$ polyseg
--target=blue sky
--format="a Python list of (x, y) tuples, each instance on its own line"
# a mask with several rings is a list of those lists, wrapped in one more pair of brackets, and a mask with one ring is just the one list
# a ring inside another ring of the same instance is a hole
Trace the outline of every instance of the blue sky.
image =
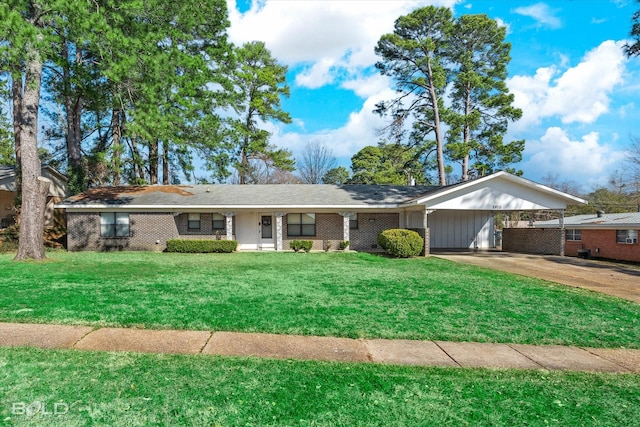
[(285, 0), (228, 0), (231, 25), (229, 32), (232, 41), (237, 44), (253, 40), (263, 40), (277, 59), (289, 67), (288, 80), (292, 95), (282, 103), (293, 119), (293, 124), (266, 123), (275, 144), (290, 149), (297, 158), (308, 142), (317, 141), (331, 149), (342, 165), (349, 167), (351, 156), (364, 146), (377, 144), (380, 137), (377, 132), (386, 122), (372, 112), (375, 102), (393, 97), (392, 83), (377, 73), (373, 66), (377, 59), (374, 48), (381, 35), (392, 31), (395, 19), (419, 7), (430, 5), (451, 7), (455, 15), (485, 13), (507, 28), (507, 40), (512, 46), (508, 85), (515, 98), (515, 104), (523, 110), (523, 118), (509, 128), (508, 139), (526, 139), (524, 158), (518, 166), (527, 178), (541, 182), (547, 175), (579, 184), (586, 191), (605, 184), (613, 173), (625, 175), (628, 169), (624, 160), (632, 137), (640, 137), (640, 58), (626, 58), (620, 49), (629, 36), (632, 14), (640, 5), (632, 0), (559, 0), (542, 2), (514, 0), (447, 0), (425, 1), (379, 0), (375, 1)]

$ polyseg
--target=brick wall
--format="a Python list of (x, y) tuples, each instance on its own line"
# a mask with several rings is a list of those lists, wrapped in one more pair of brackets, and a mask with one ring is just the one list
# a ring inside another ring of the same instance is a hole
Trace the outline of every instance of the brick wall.
[(502, 236), (502, 250), (507, 252), (526, 253), (546, 255), (564, 255), (564, 230), (555, 228), (548, 229), (530, 228), (504, 228)]
[[(380, 232), (387, 229), (399, 227), (399, 214), (395, 213), (358, 213), (358, 229), (350, 229), (350, 249), (361, 251), (375, 251), (380, 250), (377, 245), (377, 237)], [(323, 250), (325, 241), (330, 241), (332, 250), (338, 249), (340, 241), (344, 240), (343, 233), (343, 218), (341, 215), (332, 213), (328, 214), (319, 212), (316, 216), (316, 236), (309, 236), (291, 237), (287, 236), (287, 215), (283, 216), (283, 249), (288, 251), (291, 240), (313, 240), (313, 250)]]
[(399, 228), (399, 213), (360, 213), (358, 216), (358, 230), (354, 229), (350, 230), (350, 248), (359, 251), (375, 251), (382, 250), (378, 247), (377, 238), (380, 233), (385, 230), (395, 228)]
[(287, 214), (282, 217), (283, 229), (282, 243), (284, 250), (289, 250), (291, 240), (313, 240), (313, 245), (312, 250), (324, 250), (325, 239), (331, 242), (331, 249), (335, 250), (339, 248), (339, 242), (343, 240), (343, 218), (340, 214), (326, 213), (319, 213), (315, 215), (316, 221), (316, 236), (301, 236), (293, 237), (287, 235)]
[(581, 241), (567, 241), (565, 251), (567, 255), (576, 256), (578, 249), (590, 249), (592, 257), (611, 259), (616, 260), (640, 262), (640, 245), (634, 244), (616, 243), (616, 230), (595, 230), (583, 229), (581, 233)]
[(131, 213), (129, 217), (130, 223), (130, 237), (110, 238), (104, 238), (100, 236), (100, 213), (89, 213), (67, 212), (68, 233), (67, 242), (69, 251), (91, 250), (96, 251), (125, 250), (143, 250), (150, 251), (166, 249), (166, 240), (178, 236), (175, 219), (171, 213)]

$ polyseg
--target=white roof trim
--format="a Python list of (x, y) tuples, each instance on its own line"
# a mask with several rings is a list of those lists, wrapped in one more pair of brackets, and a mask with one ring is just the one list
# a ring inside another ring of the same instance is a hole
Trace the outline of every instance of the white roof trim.
[(75, 212), (97, 210), (107, 210), (146, 211), (177, 211), (216, 210), (270, 210), (313, 209), (352, 210), (356, 209), (360, 210), (365, 209), (369, 210), (390, 209), (395, 209), (399, 208), (399, 204), (373, 205), (136, 205), (98, 204), (88, 204), (84, 205), (59, 203), (55, 205), (56, 208), (65, 209), (69, 212)]
[(501, 171), (496, 173), (471, 181), (458, 185), (454, 185), (449, 188), (415, 199), (400, 205), (401, 206), (408, 206), (420, 204), (424, 204), (428, 201), (472, 187), (477, 186), (482, 183), (502, 177), (521, 185), (538, 190), (542, 192), (549, 193), (561, 198), (570, 200), (580, 204), (589, 204), (586, 200), (571, 195), (520, 177)]

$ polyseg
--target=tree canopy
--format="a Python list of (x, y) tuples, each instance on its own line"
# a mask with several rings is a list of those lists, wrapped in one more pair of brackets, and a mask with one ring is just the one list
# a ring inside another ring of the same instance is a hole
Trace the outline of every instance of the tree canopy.
[[(376, 65), (382, 74), (392, 77), (398, 96), (377, 105), (375, 112), (391, 117), (387, 130), (395, 140), (412, 147), (421, 147), (423, 165), (428, 168), (435, 164), (440, 185), (446, 185), (447, 161), (460, 162), (462, 180), (469, 180), (472, 169), (479, 176), (503, 169), (518, 172), (507, 168), (510, 164), (520, 162), (525, 141), (503, 142), (509, 122), (519, 119), (522, 111), (513, 107), (513, 96), (509, 92), (505, 82), (507, 75), (506, 67), (510, 59), (510, 45), (505, 42), (506, 30), (485, 15), (464, 15), (456, 19), (448, 8), (429, 6), (414, 11), (397, 19), (393, 33), (383, 35), (377, 45), (376, 52), (382, 58)], [(435, 163), (428, 160), (435, 153)]]
[[(625, 50), (628, 56), (640, 56), (640, 8), (632, 15), (632, 24), (630, 34), (633, 40), (633, 43), (625, 45)], [(640, 0), (636, 1), (640, 4)]]

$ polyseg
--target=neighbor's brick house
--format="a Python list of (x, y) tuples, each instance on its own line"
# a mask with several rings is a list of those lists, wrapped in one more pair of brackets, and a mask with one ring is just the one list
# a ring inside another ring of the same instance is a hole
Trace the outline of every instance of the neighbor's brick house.
[(288, 250), (291, 240), (313, 240), (313, 250), (323, 250), (330, 241), (332, 249), (337, 249), (341, 241), (349, 241), (351, 249), (362, 251), (377, 251), (377, 237), (381, 231), (393, 228), (406, 228), (418, 231), (425, 239), (425, 254), (432, 249), (485, 249), (494, 247), (494, 217), (497, 212), (517, 210), (564, 210), (568, 204), (585, 203), (581, 199), (504, 172), (498, 173), (472, 181), (448, 186), (323, 185), (204, 185), (107, 187), (92, 189), (67, 199), (57, 206), (67, 211), (68, 250), (165, 250), (167, 239), (237, 239), (239, 250)]
[(640, 246), (637, 241), (640, 228), (640, 212), (633, 213), (619, 213), (609, 214), (601, 213), (573, 216), (564, 218), (564, 227), (560, 226), (560, 220), (538, 222), (533, 225), (537, 228), (558, 229), (564, 228), (564, 249), (565, 255), (590, 257), (626, 261), (640, 262)]

